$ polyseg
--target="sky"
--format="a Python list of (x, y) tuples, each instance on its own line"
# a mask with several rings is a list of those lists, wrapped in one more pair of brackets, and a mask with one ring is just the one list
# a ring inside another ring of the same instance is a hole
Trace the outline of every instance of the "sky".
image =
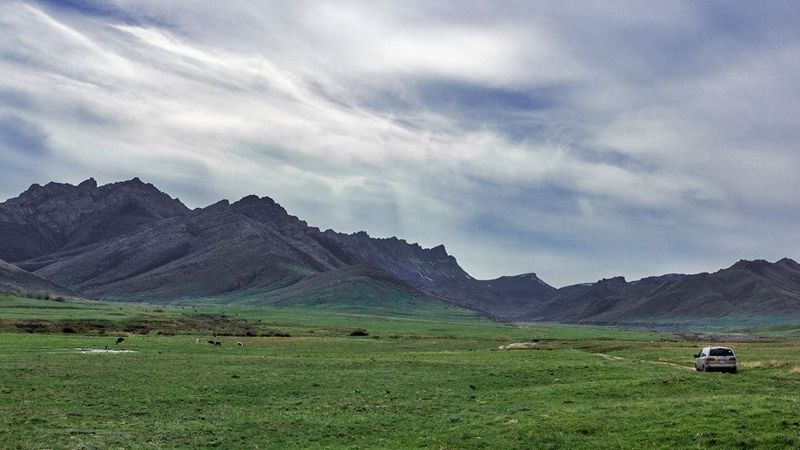
[(346, 232), (364, 230), (377, 237), (397, 236), (430, 248), (442, 243), (467, 271), (479, 278), (534, 272), (555, 287), (620, 275), (632, 280), (650, 275), (715, 271), (740, 259), (800, 257), (800, 5), (795, 1), (430, 1), (301, 1), (99, 0), (5, 1), (0, 4), (0, 199), (12, 198), (34, 183), (54, 181), (76, 183), (93, 176), (100, 184), (139, 177), (195, 208), (251, 194), (271, 197), (311, 225)]

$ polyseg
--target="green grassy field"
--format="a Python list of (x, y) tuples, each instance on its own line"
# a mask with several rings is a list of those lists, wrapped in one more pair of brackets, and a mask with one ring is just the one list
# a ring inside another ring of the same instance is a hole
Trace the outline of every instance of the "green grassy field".
[[(0, 448), (570, 448), (800, 448), (800, 342), (789, 333), (766, 340), (730, 344), (739, 354), (740, 374), (700, 373), (693, 371), (691, 355), (704, 344), (668, 334), (599, 327), (499, 324), (456, 310), (438, 317), (381, 317), (316, 310), (63, 303), (0, 296)], [(122, 347), (136, 352), (116, 354), (83, 354), (74, 349), (113, 347), (117, 335), (126, 336)], [(539, 338), (532, 350), (502, 351), (499, 345)], [(224, 345), (195, 344), (195, 338), (210, 339), (214, 330), (236, 335), (215, 337)], [(369, 337), (348, 336), (354, 328), (367, 329)], [(79, 328), (75, 334), (59, 332), (65, 326)]]

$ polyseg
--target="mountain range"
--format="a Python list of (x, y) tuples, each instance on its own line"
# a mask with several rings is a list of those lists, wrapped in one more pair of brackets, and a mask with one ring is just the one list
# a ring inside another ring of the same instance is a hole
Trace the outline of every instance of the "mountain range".
[(740, 262), (714, 273), (662, 275), (629, 282), (620, 277), (560, 288), (552, 287), (532, 273), (481, 281), (471, 277), (441, 245), (429, 249), (397, 238), (373, 238), (363, 231), (351, 234), (318, 229), (291, 215), (270, 197), (247, 196), (231, 204), (226, 200), (193, 210), (151, 185), (136, 179), (100, 186), (92, 178), (76, 185), (59, 183), (35, 184), (18, 196), (0, 204), (0, 290), (62, 292), (110, 300), (166, 302), (197, 299), (256, 305), (315, 307), (354, 311), (372, 308), (388, 314), (458, 307), (503, 320), (603, 323), (685, 323), (724, 319), (800, 319), (800, 264), (788, 258), (772, 263), (761, 260)]

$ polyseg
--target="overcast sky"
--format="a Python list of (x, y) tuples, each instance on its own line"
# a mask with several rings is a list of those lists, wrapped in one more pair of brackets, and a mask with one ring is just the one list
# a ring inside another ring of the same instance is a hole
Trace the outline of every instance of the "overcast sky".
[(312, 225), (347, 232), (363, 230), (380, 237), (395, 235), (428, 247), (443, 243), (467, 271), (480, 278), (533, 271), (555, 287), (619, 274), (631, 279), (662, 273), (713, 271), (744, 258), (800, 257), (800, 5), (795, 1), (529, 1), (433, 1), (361, 2), (133, 0), (6, 1), (0, 6), (0, 198), (14, 197), (33, 183), (78, 182), (91, 176), (103, 183), (139, 177), (196, 208), (224, 198), (234, 200), (252, 193), (269, 196)]

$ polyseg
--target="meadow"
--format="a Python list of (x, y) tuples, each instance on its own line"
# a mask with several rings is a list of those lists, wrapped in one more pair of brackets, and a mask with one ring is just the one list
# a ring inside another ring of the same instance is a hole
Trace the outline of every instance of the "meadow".
[[(709, 338), (601, 327), (542, 324), (500, 324), (457, 309), (434, 316), (389, 317), (324, 310), (56, 302), (0, 296), (0, 448), (146, 449), (151, 448), (566, 448), (799, 448), (800, 440), (800, 341), (790, 328), (773, 331), (768, 338), (729, 343), (736, 351), (741, 365), (738, 375), (694, 372), (691, 357)], [(116, 348), (116, 336), (126, 337), (120, 347), (135, 352), (86, 354), (76, 348)], [(536, 340), (528, 350), (499, 350), (501, 345)], [(356, 328), (365, 329), (368, 336), (350, 336)], [(221, 347), (207, 344), (210, 339), (221, 341)]]

